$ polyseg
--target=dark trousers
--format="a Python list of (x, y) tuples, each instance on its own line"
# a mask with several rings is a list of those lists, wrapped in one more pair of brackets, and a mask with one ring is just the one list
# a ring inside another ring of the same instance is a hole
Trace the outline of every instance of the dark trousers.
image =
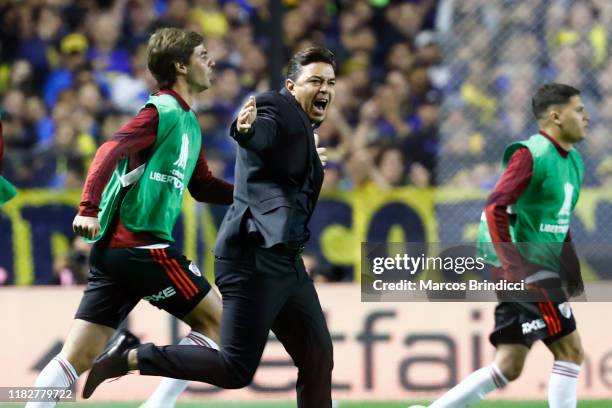
[(307, 274), (301, 258), (275, 247), (270, 249), (256, 248), (246, 261), (229, 260), (217, 258), (215, 262), (216, 282), (223, 296), (223, 309), (220, 351), (196, 346), (179, 345), (159, 347), (149, 343), (138, 348), (138, 361), (141, 374), (200, 381), (224, 388), (241, 388), (250, 384), (260, 361), (270, 328), (290, 355), (298, 369), (297, 389), (298, 408), (331, 408), (331, 373), (333, 366), (333, 352), (331, 339), (313, 282)]

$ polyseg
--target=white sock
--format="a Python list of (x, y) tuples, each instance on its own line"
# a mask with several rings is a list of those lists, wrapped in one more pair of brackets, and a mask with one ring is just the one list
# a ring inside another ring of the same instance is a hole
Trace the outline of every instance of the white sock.
[(493, 363), (488, 366), (482, 368), (474, 372), (433, 403), (429, 408), (466, 408), (484, 399), (487, 394), (495, 390), (503, 387), (509, 382), (501, 372), (496, 364)]
[[(46, 365), (37, 378), (35, 385), (37, 387), (61, 387), (67, 389), (71, 387), (78, 377), (77, 372), (67, 359), (58, 354)], [(51, 408), (56, 406), (57, 402), (28, 402), (25, 407), (28, 408)]]
[[(140, 408), (165, 408), (174, 407), (179, 396), (186, 388), (189, 382), (188, 380), (175, 379), (171, 378), (164, 378), (160, 383), (154, 392), (149, 398)], [(198, 332), (191, 331), (190, 333), (179, 342), (179, 345), (198, 345), (219, 350), (219, 346), (211, 339), (204, 335)]]
[(549, 407), (552, 408), (575, 408), (577, 405), (577, 400), (576, 393), (579, 371), (580, 373), (580, 366), (574, 363), (559, 361), (555, 361), (549, 383), (548, 397)]

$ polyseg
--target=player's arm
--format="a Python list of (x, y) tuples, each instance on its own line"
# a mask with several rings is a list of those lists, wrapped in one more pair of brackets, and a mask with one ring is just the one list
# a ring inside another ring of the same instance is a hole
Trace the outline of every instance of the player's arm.
[(204, 147), (202, 146), (195, 169), (188, 185), (189, 191), (193, 198), (201, 202), (205, 202), (215, 204), (230, 205), (233, 201), (233, 185), (213, 176), (207, 164), (204, 153)]
[(241, 147), (256, 151), (262, 151), (269, 148), (275, 143), (278, 138), (279, 132), (279, 125), (278, 120), (280, 116), (278, 110), (270, 98), (266, 97), (262, 98), (256, 102), (255, 97), (250, 97), (240, 110), (237, 119), (231, 124), (230, 136), (236, 140)]
[(584, 290), (584, 285), (581, 272), (579, 259), (572, 241), (570, 231), (568, 230), (562, 250), (560, 259), (561, 269), (561, 273), (563, 280), (566, 284), (568, 295), (571, 297), (580, 295)]
[(504, 173), (487, 200), (485, 208), (485, 213), (492, 241), (497, 255), (505, 272), (509, 274), (509, 279), (520, 280), (528, 274), (528, 263), (524, 260), (517, 247), (512, 244), (509, 225), (509, 217), (507, 210), (510, 205), (515, 204), (529, 183), (533, 173), (533, 158), (527, 148), (519, 148), (511, 157)]
[(98, 149), (88, 172), (81, 198), (79, 212), (73, 222), (73, 229), (76, 234), (84, 237), (93, 238), (98, 234), (100, 227), (98, 216), (102, 193), (109, 181), (119, 161), (135, 153), (152, 147), (155, 142), (159, 117), (157, 111), (154, 106), (146, 106), (133, 119), (121, 128), (106, 142)]

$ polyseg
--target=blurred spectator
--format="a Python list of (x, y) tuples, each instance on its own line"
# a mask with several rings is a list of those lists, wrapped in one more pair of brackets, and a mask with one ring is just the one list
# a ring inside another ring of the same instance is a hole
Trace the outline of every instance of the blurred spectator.
[(597, 168), (597, 175), (599, 179), (602, 186), (608, 188), (612, 187), (612, 156), (608, 156), (603, 159)]
[(120, 44), (128, 50), (132, 52), (142, 45), (147, 43), (150, 34), (153, 30), (155, 19), (155, 14), (153, 4), (153, 0), (129, 0), (127, 7), (127, 17), (123, 20), (122, 33), (120, 40)]
[(19, 89), (29, 94), (33, 94), (37, 90), (34, 78), (36, 77), (31, 64), (25, 60), (16, 60), (13, 65), (10, 73), (10, 77), (8, 83), (8, 88)]
[(340, 189), (340, 185), (342, 178), (342, 166), (340, 162), (334, 161), (328, 161), (325, 170), (325, 175), (322, 187), (322, 191), (327, 192), (332, 192), (336, 191)]
[(81, 285), (86, 284), (89, 270), (89, 263), (88, 261), (91, 248), (91, 244), (86, 243), (81, 237), (74, 237), (70, 246), (66, 253), (61, 254), (55, 259), (54, 268), (55, 285), (67, 286)]
[(188, 0), (169, 0), (166, 2), (165, 13), (160, 17), (156, 23), (156, 27), (173, 27), (182, 28), (186, 26), (188, 22), (189, 4)]
[(117, 44), (119, 39), (120, 29), (119, 21), (116, 20), (112, 14), (105, 13), (101, 13), (91, 17), (92, 23), (90, 34), (94, 44), (87, 50), (87, 59), (94, 71), (101, 72), (119, 72), (128, 73), (131, 71), (129, 54)]
[(89, 46), (87, 38), (83, 35), (78, 33), (72, 33), (63, 38), (60, 43), (60, 65), (51, 71), (50, 75), (46, 78), (43, 93), (45, 103), (49, 107), (53, 107), (57, 101), (59, 95), (63, 90), (68, 89), (72, 86), (81, 70), (87, 69), (87, 63), (86, 52)]
[(389, 147), (381, 151), (375, 163), (377, 170), (371, 172), (374, 181), (379, 188), (384, 189), (405, 185), (406, 169), (404, 155), (401, 149), (397, 147)]
[(147, 67), (146, 52), (146, 45), (141, 45), (134, 50), (134, 54), (131, 61), (132, 73), (118, 75), (112, 80), (110, 94), (112, 102), (117, 109), (128, 113), (135, 114), (146, 102), (150, 93), (154, 90), (156, 83), (152, 75)]
[(426, 64), (429, 78), (433, 86), (438, 89), (443, 89), (448, 83), (450, 74), (448, 68), (443, 66), (443, 55), (437, 34), (432, 31), (427, 30), (419, 32), (415, 39), (416, 55), (416, 59)]

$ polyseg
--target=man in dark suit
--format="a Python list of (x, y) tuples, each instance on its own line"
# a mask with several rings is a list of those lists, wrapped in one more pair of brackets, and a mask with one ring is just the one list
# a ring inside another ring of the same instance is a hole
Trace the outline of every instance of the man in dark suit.
[(152, 344), (143, 345), (120, 357), (106, 356), (97, 363), (97, 379), (121, 375), (131, 369), (139, 369), (141, 374), (196, 380), (227, 388), (242, 388), (251, 382), (262, 355), (271, 328), (298, 367), (297, 392), (298, 408), (331, 408), (331, 375), (333, 364), (332, 342), (313, 283), (307, 274), (301, 256), (302, 248), (310, 236), (307, 225), (315, 206), (323, 180), (323, 167), (317, 151), (313, 129), (324, 120), (334, 96), (336, 63), (332, 52), (322, 48), (309, 48), (294, 55), (289, 64), (285, 86), (280, 92), (267, 92), (249, 100), (242, 108), (231, 129), (231, 135), (238, 143), (234, 202), (228, 211), (218, 233), (215, 263), (216, 282), (223, 296), (220, 351), (185, 345), (158, 347)]

